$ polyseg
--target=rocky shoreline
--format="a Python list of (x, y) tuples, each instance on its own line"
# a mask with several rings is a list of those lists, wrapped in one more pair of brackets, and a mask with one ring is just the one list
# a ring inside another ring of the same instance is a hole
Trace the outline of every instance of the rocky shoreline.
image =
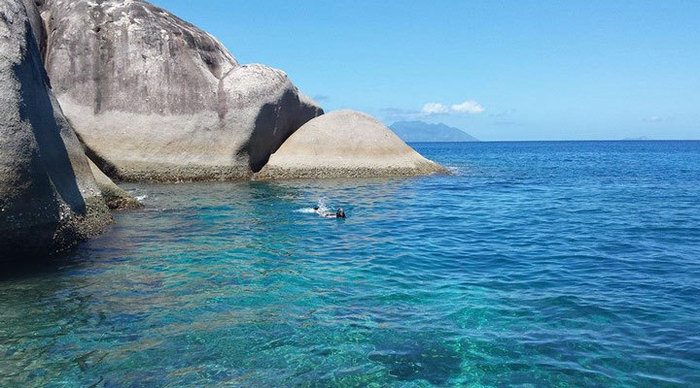
[(325, 114), (322, 108), (298, 90), (283, 71), (258, 64), (241, 65), (216, 38), (164, 10), (142, 0), (5, 0), (0, 6), (0, 241), (1, 261), (19, 257), (43, 255), (66, 248), (103, 231), (112, 221), (109, 210), (134, 209), (141, 204), (112, 181), (226, 181), (303, 178), (343, 178), (422, 175), (446, 172), (444, 168), (420, 156), (382, 124), (363, 113), (344, 111)]

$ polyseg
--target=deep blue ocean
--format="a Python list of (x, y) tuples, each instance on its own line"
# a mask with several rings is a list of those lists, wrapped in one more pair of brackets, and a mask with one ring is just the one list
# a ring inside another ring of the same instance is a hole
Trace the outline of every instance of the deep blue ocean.
[[(251, 182), (230, 184), (126, 185), (127, 189), (142, 197), (146, 209), (115, 214), (116, 223), (105, 235), (86, 242), (62, 259), (0, 275), (0, 386), (366, 386), (700, 386), (700, 142), (517, 142), (503, 143), (414, 144), (418, 152), (451, 168), (455, 175), (402, 179)], [(346, 220), (320, 218), (308, 209), (317, 204), (346, 209)]]

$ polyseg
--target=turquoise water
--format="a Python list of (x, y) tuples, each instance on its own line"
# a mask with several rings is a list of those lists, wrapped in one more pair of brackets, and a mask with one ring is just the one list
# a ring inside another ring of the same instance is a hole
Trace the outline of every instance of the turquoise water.
[[(519, 384), (538, 386), (663, 386), (700, 385), (700, 142), (565, 142), (561, 143), (506, 143), (416, 144), (418, 151), (452, 168), (456, 175), (410, 179), (179, 185), (131, 185), (127, 188), (145, 197), (146, 209), (116, 215), (117, 222), (107, 234), (85, 243), (67, 257), (42, 268), (26, 268), (0, 275), (0, 385), (193, 386), (215, 385), (272, 386), (436, 386), (455, 385), (496, 386)], [(346, 208), (347, 220), (325, 219), (304, 211), (319, 202)]]

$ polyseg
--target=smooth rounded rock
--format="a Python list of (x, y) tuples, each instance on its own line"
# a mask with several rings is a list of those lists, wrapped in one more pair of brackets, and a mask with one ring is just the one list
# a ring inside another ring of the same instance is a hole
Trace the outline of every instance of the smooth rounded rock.
[(256, 175), (256, 179), (325, 178), (410, 176), (447, 172), (445, 168), (423, 157), (405, 143), (389, 129), (377, 120), (363, 113), (347, 110), (328, 113), (309, 121), (293, 134), (271, 157), (267, 165)]

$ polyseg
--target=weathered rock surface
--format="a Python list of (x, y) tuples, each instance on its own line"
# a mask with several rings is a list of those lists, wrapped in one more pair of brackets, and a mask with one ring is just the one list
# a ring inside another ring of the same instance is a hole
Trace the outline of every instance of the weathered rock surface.
[(109, 208), (115, 210), (124, 210), (141, 208), (142, 204), (135, 198), (118, 186), (106, 175), (90, 160), (88, 160), (91, 170), (101, 194)]
[(36, 19), (36, 11), (31, 1), (15, 0), (3, 0), (0, 4), (0, 261), (16, 259), (27, 255), (44, 254), (56, 249), (67, 247), (82, 239), (100, 232), (111, 221), (111, 217), (99, 191), (79, 142), (62, 113), (48, 86), (48, 79), (42, 63), (38, 38), (43, 33), (32, 28), (41, 28)]
[(283, 72), (260, 65), (241, 66), (218, 41), (205, 32), (161, 9), (141, 0), (46, 0), (41, 2), (42, 15), (48, 30), (45, 63), (57, 98), (93, 159), (108, 175), (124, 180), (152, 180), (167, 181), (190, 180), (228, 180), (245, 178), (262, 167), (269, 157), (290, 134), (306, 122), (322, 113), (321, 109), (302, 95)]
[(256, 175), (256, 179), (326, 178), (335, 177), (374, 177), (423, 175), (442, 172), (447, 172), (444, 168), (420, 155), (380, 122), (365, 114), (352, 111), (335, 111), (311, 120), (294, 133), (271, 157), (268, 164)]

